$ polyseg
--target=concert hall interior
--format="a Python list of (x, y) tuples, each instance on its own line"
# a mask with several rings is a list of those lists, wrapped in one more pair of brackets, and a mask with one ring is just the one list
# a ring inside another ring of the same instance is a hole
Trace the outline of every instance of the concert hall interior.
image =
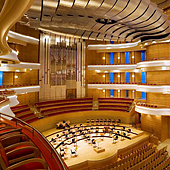
[(84, 170), (161, 170), (170, 169), (170, 19), (170, 0), (0, 0), (0, 169), (5, 170)]

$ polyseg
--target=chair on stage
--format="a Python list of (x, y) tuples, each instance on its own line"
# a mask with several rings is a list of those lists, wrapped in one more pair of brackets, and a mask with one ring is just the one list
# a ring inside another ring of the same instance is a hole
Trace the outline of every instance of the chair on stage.
[(107, 121), (109, 126), (111, 123), (111, 119), (108, 119)]
[(117, 121), (117, 125), (119, 125), (121, 123), (121, 119), (118, 119)]
[(132, 129), (128, 129), (127, 137), (128, 136), (130, 136), (131, 130)]
[(92, 146), (95, 147), (96, 147), (96, 141), (97, 140), (93, 139), (91, 141)]
[(94, 125), (94, 119), (91, 119), (91, 125)]
[(71, 153), (71, 157), (75, 156), (76, 158), (77, 154), (77, 151), (74, 149), (70, 149)]
[(60, 152), (60, 156), (64, 159), (65, 159), (69, 158), (65, 155), (65, 152)]
[(113, 143), (117, 143), (115, 142), (118, 141), (118, 136), (116, 135), (117, 136), (113, 136)]
[(104, 124), (103, 123), (103, 119), (100, 119), (100, 125)]
[(116, 121), (114, 120), (116, 119), (112, 119), (112, 125), (114, 125)]
[(86, 125), (89, 126), (90, 124), (90, 120), (88, 118), (86, 121)]
[(99, 119), (96, 119), (96, 125), (99, 125)]
[(121, 140), (124, 140), (126, 136), (126, 133), (123, 133), (121, 137)]

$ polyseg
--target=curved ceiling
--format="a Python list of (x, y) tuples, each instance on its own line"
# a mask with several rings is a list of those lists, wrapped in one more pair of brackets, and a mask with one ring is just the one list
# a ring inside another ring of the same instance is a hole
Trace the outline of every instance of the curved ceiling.
[(149, 0), (58, 0), (53, 1), (51, 0), (35, 0), (34, 4), (27, 13), (30, 21), (30, 26), (41, 29), (46, 29), (54, 31), (73, 35), (85, 38), (112, 40), (129, 41), (136, 41), (142, 38), (145, 40), (157, 38), (158, 39), (164, 38), (168, 36), (170, 32), (170, 26), (168, 18), (159, 7), (155, 4)]

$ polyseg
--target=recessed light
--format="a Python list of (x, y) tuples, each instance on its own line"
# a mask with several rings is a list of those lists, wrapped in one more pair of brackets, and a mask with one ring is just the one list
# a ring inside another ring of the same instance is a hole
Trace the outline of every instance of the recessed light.
[(67, 14), (67, 16), (74, 16), (71, 14)]
[(82, 15), (77, 15), (80, 17), (85, 17)]

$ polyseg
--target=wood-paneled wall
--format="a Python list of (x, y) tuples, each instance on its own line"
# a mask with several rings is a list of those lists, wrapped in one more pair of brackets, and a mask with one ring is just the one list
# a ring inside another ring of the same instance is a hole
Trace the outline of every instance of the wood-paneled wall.
[(150, 133), (151, 133), (156, 136), (161, 140), (161, 129), (162, 125), (161, 120), (161, 116), (151, 115), (141, 114), (141, 126), (142, 130), (146, 131)]

